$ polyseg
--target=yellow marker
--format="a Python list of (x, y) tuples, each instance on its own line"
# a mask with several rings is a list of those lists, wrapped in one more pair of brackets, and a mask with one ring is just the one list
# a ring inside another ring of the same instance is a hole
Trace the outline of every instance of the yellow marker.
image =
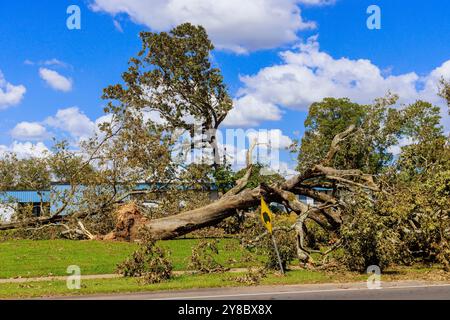
[(284, 275), (284, 271), (282, 263), (274, 235), (272, 231), (273, 231), (272, 227), (273, 215), (269, 207), (263, 198), (262, 196), (261, 198), (261, 219), (264, 225), (267, 229), (271, 236), (276, 254), (278, 259), (280, 270), (283, 275)]
[(264, 200), (262, 196), (261, 199), (261, 218), (263, 223), (269, 232), (271, 235), (272, 233), (272, 225), (273, 215), (267, 204)]

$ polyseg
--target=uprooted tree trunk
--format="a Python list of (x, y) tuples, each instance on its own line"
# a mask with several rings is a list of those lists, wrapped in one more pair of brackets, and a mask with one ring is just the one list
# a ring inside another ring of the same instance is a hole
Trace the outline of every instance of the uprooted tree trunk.
[(120, 207), (114, 214), (116, 222), (114, 230), (108, 234), (104, 236), (98, 236), (97, 238), (100, 240), (112, 240), (133, 241), (138, 240), (140, 236), (140, 231), (141, 227), (145, 225), (149, 220), (149, 219), (142, 215), (137, 205), (133, 202)]

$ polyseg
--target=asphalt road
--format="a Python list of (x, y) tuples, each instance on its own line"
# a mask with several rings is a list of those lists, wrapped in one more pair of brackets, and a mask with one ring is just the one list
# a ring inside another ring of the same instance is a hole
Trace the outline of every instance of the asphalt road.
[(381, 289), (368, 289), (366, 283), (340, 284), (295, 285), (281, 286), (265, 286), (234, 288), (218, 288), (189, 290), (125, 294), (104, 295), (64, 298), (62, 299), (101, 300), (450, 300), (450, 283), (431, 283), (410, 281), (408, 282), (382, 283)]

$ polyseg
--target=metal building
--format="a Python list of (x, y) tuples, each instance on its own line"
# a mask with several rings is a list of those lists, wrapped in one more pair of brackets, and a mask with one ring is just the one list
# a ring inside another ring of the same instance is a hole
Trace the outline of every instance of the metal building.
[(46, 210), (50, 210), (50, 191), (6, 191), (0, 193), (0, 221), (10, 221), (12, 217), (18, 210), (24, 209), (30, 210), (31, 214), (37, 217), (42, 215)]

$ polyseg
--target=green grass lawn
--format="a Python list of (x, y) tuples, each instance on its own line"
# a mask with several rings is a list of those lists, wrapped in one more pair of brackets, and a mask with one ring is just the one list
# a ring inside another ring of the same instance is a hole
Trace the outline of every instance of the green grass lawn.
[[(121, 242), (75, 241), (62, 240), (40, 241), (19, 241), (0, 242), (0, 278), (33, 277), (54, 275), (59, 276), (67, 276), (66, 270), (69, 265), (78, 265), (81, 269), (83, 275), (107, 274), (114, 273), (117, 265), (127, 257), (137, 248), (136, 244)], [(48, 281), (0, 284), (0, 298), (22, 298), (110, 293), (187, 289), (213, 287), (242, 286), (246, 285), (235, 281), (240, 274), (236, 273), (223, 273), (202, 275), (196, 274), (187, 274), (174, 276), (171, 280), (159, 284), (149, 285), (141, 285), (137, 279), (125, 278), (83, 280), (81, 290), (68, 290), (65, 281)], [(302, 270), (291, 270), (284, 277), (272, 273), (260, 283), (264, 285), (287, 284), (295, 284), (366, 281), (368, 275), (342, 271), (333, 272)], [(414, 266), (392, 268), (383, 272), (382, 281), (411, 280), (450, 281), (450, 273), (445, 273), (437, 266)], [(179, 239), (181, 240), (161, 241), (157, 243), (171, 252), (170, 258), (174, 266), (174, 270), (186, 270), (192, 247), (197, 244), (199, 240), (193, 239)], [(243, 262), (243, 250), (235, 239), (220, 239), (218, 261), (228, 267), (249, 267), (248, 263)]]
[[(82, 280), (81, 290), (68, 290), (65, 281), (59, 281), (5, 284), (0, 284), (0, 298), (27, 298), (53, 296), (72, 296), (93, 294), (110, 293), (141, 292), (146, 291), (173, 290), (200, 288), (243, 286), (246, 284), (238, 284), (235, 279), (243, 274), (235, 273), (224, 273), (220, 274), (188, 275), (177, 276), (170, 280), (159, 284), (145, 285), (140, 284), (137, 279), (129, 278), (102, 279), (96, 280)], [(336, 282), (338, 279), (329, 274), (314, 271), (302, 270), (295, 270), (288, 273), (284, 277), (275, 274), (271, 274), (261, 282), (262, 285), (314, 283)], [(359, 281), (363, 279), (361, 275), (355, 275), (347, 276), (347, 281)]]
[[(74, 296), (94, 294), (102, 294), (146, 292), (165, 290), (176, 290), (202, 288), (227, 287), (241, 287), (247, 284), (237, 282), (236, 278), (242, 276), (242, 273), (220, 273), (216, 274), (187, 274), (175, 276), (169, 280), (158, 284), (144, 285), (134, 278), (125, 278), (82, 280), (80, 290), (69, 290), (65, 281), (55, 281), (20, 283), (12, 283), (0, 284), (0, 299), (17, 298), (26, 298), (60, 296)], [(261, 281), (260, 285), (290, 285), (299, 284), (367, 282), (367, 275), (353, 272), (330, 272), (306, 270), (293, 270), (288, 272), (283, 276), (271, 272)], [(393, 268), (381, 276), (383, 282), (407, 280), (450, 281), (450, 275), (434, 267), (401, 267)]]
[[(120, 242), (82, 241), (56, 240), (40, 241), (19, 240), (15, 241), (0, 242), (0, 278), (5, 278), (51, 276), (62, 276), (67, 275), (66, 270), (69, 265), (76, 265), (80, 267), (83, 275), (106, 274), (115, 273), (117, 264), (123, 261), (137, 248), (136, 244)], [(157, 243), (170, 251), (170, 259), (174, 266), (174, 270), (187, 270), (188, 259), (191, 255), (191, 249), (200, 240), (192, 239), (162, 241)], [(217, 261), (229, 267), (244, 267), (248, 265), (240, 261), (243, 252), (236, 239), (220, 239), (219, 248), (220, 255)], [(235, 259), (233, 264), (229, 259)]]

